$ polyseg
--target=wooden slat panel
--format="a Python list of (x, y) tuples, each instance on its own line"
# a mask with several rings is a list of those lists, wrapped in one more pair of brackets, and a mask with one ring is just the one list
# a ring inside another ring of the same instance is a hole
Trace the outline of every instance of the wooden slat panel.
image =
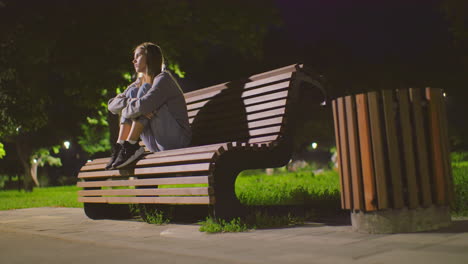
[(249, 132), (250, 136), (255, 136), (266, 135), (270, 134), (279, 133), (281, 130), (281, 126), (272, 126), (274, 127), (270, 127), (258, 129), (251, 129)]
[(210, 189), (207, 187), (192, 187), (190, 188), (163, 188), (141, 189), (126, 189), (104, 190), (86, 190), (78, 191), (78, 196), (116, 196), (123, 195), (127, 196), (140, 195), (148, 196), (167, 195), (208, 195)]
[[(201, 163), (197, 164), (187, 164), (181, 165), (163, 166), (155, 168), (139, 168), (135, 169), (133, 173), (129, 172), (126, 172), (126, 170), (111, 170), (105, 171), (83, 172), (79, 172), (78, 178), (90, 178), (113, 177), (125, 176), (136, 175), (163, 174), (170, 173), (195, 172), (208, 171), (210, 170), (211, 163)], [(124, 171), (122, 175), (120, 171)]]
[(371, 132), (370, 127), (369, 114), (367, 94), (357, 94), (356, 97), (356, 105), (358, 117), (358, 123), (360, 139), (361, 161), (361, 165), (363, 177), (364, 198), (366, 211), (373, 211), (377, 209), (377, 202), (375, 182), (374, 162), (373, 159)]
[(412, 126), (410, 121), (409, 96), (407, 89), (403, 89), (398, 91), (398, 100), (400, 108), (400, 113), (401, 131), (403, 143), (403, 150), (405, 169), (405, 174), (407, 183), (408, 201), (408, 207), (413, 209), (419, 206), (419, 189), (417, 180), (415, 158), (415, 154), (413, 144), (414, 140), (413, 137)]
[(388, 192), (387, 175), (385, 167), (385, 154), (383, 138), (382, 124), (380, 116), (379, 97), (379, 92), (369, 92), (368, 95), (369, 117), (370, 125), (371, 129), (372, 149), (373, 156), (374, 162), (375, 178), (378, 201), (378, 209), (384, 209), (389, 208), (388, 196)]
[[(183, 162), (187, 162), (191, 161), (192, 162), (209, 161), (215, 158), (216, 153), (212, 152), (204, 152), (206, 153), (201, 153), (182, 155), (162, 157), (150, 158), (146, 157), (145, 159), (140, 160), (136, 163), (136, 167), (140, 166), (149, 165), (159, 165), (169, 163)], [(105, 164), (103, 163), (101, 164), (92, 165), (88, 166), (84, 166), (81, 170), (82, 171), (101, 170), (105, 168)]]
[(424, 123), (424, 118), (422, 106), (422, 96), (421, 89), (410, 89), (410, 98), (412, 102), (412, 109), (414, 117), (414, 126), (416, 138), (416, 154), (419, 176), (421, 193), (422, 205), (425, 207), (429, 207), (432, 203), (432, 198), (430, 182), (431, 175), (429, 170), (430, 166), (428, 159), (427, 134)]
[[(188, 154), (192, 154), (208, 152), (215, 152), (218, 154), (222, 153), (227, 147), (227, 143), (219, 143), (215, 144), (201, 146), (197, 146), (185, 148), (178, 149), (168, 150), (157, 152), (152, 153), (146, 156), (147, 159), (151, 158), (167, 156), (171, 156)], [(108, 162), (110, 158), (99, 158), (85, 164), (87, 166), (104, 163), (104, 164)]]
[(249, 114), (246, 116), (248, 121), (250, 121), (267, 118), (267, 117), (278, 116), (278, 115), (281, 116), (285, 114), (285, 108), (283, 107), (284, 108), (280, 108), (272, 110), (264, 111), (253, 114)]
[[(228, 85), (233, 84), (230, 82), (224, 83), (186, 93), (184, 95), (186, 102), (189, 103), (205, 99), (204, 95), (209, 95), (213, 96), (215, 92), (216, 93), (228, 88), (227, 84)], [(268, 73), (269, 77), (263, 77), (259, 75), (257, 77), (253, 76), (249, 77), (248, 79), (253, 81), (245, 83), (243, 88), (245, 89), (263, 85), (291, 78), (292, 73), (290, 70), (289, 72), (285, 72), (277, 75), (271, 75)]]
[(215, 157), (217, 156), (216, 153), (212, 152), (208, 152), (204, 153), (191, 154), (172, 156), (162, 157), (158, 157), (154, 158), (148, 157), (146, 159), (140, 160), (137, 164), (137, 166), (144, 165), (154, 165), (175, 162), (193, 162), (208, 161), (212, 162)]
[(343, 186), (345, 187), (341, 190), (344, 192), (345, 201), (345, 205), (344, 209), (353, 209), (352, 196), (351, 175), (350, 171), (349, 158), (349, 150), (347, 138), (347, 133), (345, 109), (345, 103), (343, 98), (337, 98), (337, 104), (338, 116), (340, 132), (339, 136), (340, 138), (340, 151), (341, 149), (340, 157), (342, 168)]
[(393, 207), (391, 208), (400, 209), (405, 206), (404, 201), (404, 197), (402, 181), (402, 171), (400, 159), (400, 151), (396, 128), (396, 124), (397, 114), (394, 107), (395, 105), (393, 91), (389, 90), (383, 90), (382, 93), (383, 100), (384, 118), (386, 133), (386, 137), (389, 163), (390, 175), (392, 187), (392, 195)]
[(282, 90), (288, 89), (290, 86), (290, 81), (287, 81), (283, 82), (258, 88), (252, 89), (245, 91), (242, 94), (242, 99), (243, 97), (246, 101), (247, 100), (258, 97), (261, 95), (266, 94), (270, 94), (274, 92), (278, 92)]
[[(221, 104), (215, 107), (210, 107), (210, 109), (203, 109), (203, 117), (198, 117), (196, 118), (204, 121), (209, 119), (213, 120), (220, 119), (224, 119), (228, 117), (236, 117), (240, 115), (248, 114), (252, 114), (253, 112), (260, 111), (266, 111), (271, 110), (275, 108), (285, 107), (287, 99), (280, 99), (266, 103), (244, 107), (240, 111), (237, 104), (238, 112), (230, 111), (226, 111), (226, 107), (227, 108), (231, 107), (228, 105), (223, 105)], [(192, 120), (198, 115), (200, 110), (193, 110), (188, 112), (188, 117)]]
[(278, 107), (282, 107), (286, 105), (286, 99), (282, 99), (280, 100), (274, 101), (262, 104), (246, 107), (246, 111), (247, 113), (251, 113), (257, 111)]
[[(247, 121), (252, 121), (271, 117), (284, 115), (285, 111), (285, 107), (283, 105), (283, 107), (271, 110), (267, 110), (259, 112), (253, 113), (246, 113), (245, 117)], [(225, 112), (221, 111), (220, 113), (200, 117), (200, 116), (196, 117), (197, 119), (197, 122), (209, 123), (213, 121), (217, 121), (221, 120), (232, 119), (238, 118), (239, 113), (235, 113)], [(189, 118), (189, 122), (192, 124), (195, 119), (195, 117), (192, 117), (193, 118)]]
[(273, 118), (265, 119), (258, 121), (245, 122), (247, 120), (237, 120), (237, 122), (231, 122), (226, 124), (225, 120), (217, 122), (212, 122), (208, 124), (201, 129), (199, 128), (195, 129), (195, 133), (200, 134), (206, 135), (208, 136), (212, 134), (221, 134), (228, 135), (228, 133), (237, 133), (241, 134), (244, 132), (262, 127), (282, 125), (283, 121), (283, 117), (275, 117)]
[(288, 91), (282, 91), (280, 92), (274, 93), (261, 96), (254, 97), (249, 99), (245, 99), (244, 102), (245, 105), (251, 105), (257, 103), (261, 103), (266, 102), (272, 100), (282, 99), (287, 98), (288, 94)]
[(452, 171), (450, 155), (450, 148), (448, 132), (448, 126), (446, 106), (442, 90), (438, 89), (439, 90), (438, 94), (440, 99), (440, 117), (441, 125), (440, 123), (441, 131), (441, 140), (443, 148), (444, 158), (445, 163), (444, 164), (444, 169), (446, 178), (447, 190), (446, 188), (447, 193), (448, 205), (454, 206), (455, 199), (454, 194), (453, 178)]
[(217, 95), (217, 98), (209, 98), (203, 101), (198, 102), (186, 105), (190, 116), (190, 112), (202, 108), (209, 102), (211, 108), (224, 108), (224, 110), (228, 109), (229, 104), (234, 104), (242, 101), (246, 105), (250, 105), (262, 101), (273, 100), (277, 98), (283, 98), (287, 97), (289, 84), (289, 81), (254, 89), (246, 91), (239, 95), (236, 91), (227, 91), (223, 94)]
[(214, 199), (208, 196), (198, 196), (200, 197), (193, 196), (190, 197), (78, 197), (78, 202), (89, 203), (120, 203), (125, 204), (129, 203), (134, 204), (142, 203), (149, 204), (214, 204)]
[(78, 182), (77, 187), (87, 188), (90, 187), (112, 187), (135, 186), (148, 186), (163, 185), (186, 184), (209, 184), (209, 176), (185, 176), (181, 177), (174, 177), (151, 179), (145, 179), (123, 180), (102, 181), (98, 181)]
[(360, 161), (360, 155), (358, 135), (358, 130), (356, 114), (355, 101), (354, 96), (345, 96), (346, 117), (348, 133), (349, 150), (350, 170), (352, 184), (353, 206), (353, 210), (365, 210), (364, 199)]
[(341, 203), (341, 207), (345, 209), (345, 207), (344, 185), (343, 180), (343, 173), (342, 169), (343, 167), (341, 164), (341, 157), (340, 159), (341, 154), (341, 150), (340, 145), (341, 147), (340, 136), (340, 130), (338, 116), (337, 104), (337, 100), (333, 100), (332, 103), (332, 107), (334, 120), (335, 136), (336, 147), (337, 155), (337, 160), (338, 168), (340, 176), (340, 187)]
[(426, 88), (426, 97), (428, 101), (429, 105), (429, 125), (431, 134), (430, 138), (431, 144), (432, 162), (434, 177), (435, 202), (439, 205), (447, 205), (446, 196), (446, 185), (444, 163), (443, 148), (441, 140), (440, 121), (440, 104), (437, 97), (437, 90), (433, 88)]
[[(194, 111), (198, 111), (203, 108), (205, 108), (204, 111), (214, 112), (218, 109), (222, 108), (224, 111), (234, 109), (238, 104), (249, 105), (254, 104), (263, 99), (264, 101), (269, 100), (273, 100), (279, 98), (283, 98), (287, 97), (288, 89), (288, 82), (284, 83), (281, 83), (270, 86), (260, 88), (245, 92), (242, 94), (238, 94), (235, 90), (231, 91), (226, 91), (224, 94), (218, 95), (214, 98), (209, 98), (203, 101), (187, 105), (187, 108), (189, 116), (193, 116)], [(210, 108), (206, 109), (207, 105)], [(259, 94), (253, 93), (255, 92)]]
[(252, 138), (248, 140), (248, 143), (255, 143), (253, 144), (260, 143), (264, 143), (273, 141), (278, 139), (279, 135), (271, 135), (273, 136), (268, 136), (262, 137)]

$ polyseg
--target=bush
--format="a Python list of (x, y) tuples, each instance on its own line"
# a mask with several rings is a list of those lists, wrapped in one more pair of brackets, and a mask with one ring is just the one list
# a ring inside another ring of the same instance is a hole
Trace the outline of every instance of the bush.
[(458, 153), (452, 153), (451, 157), (452, 159), (452, 168), (454, 188), (455, 197), (454, 208), (453, 207), (454, 214), (459, 215), (468, 216), (468, 152), (460, 152)]

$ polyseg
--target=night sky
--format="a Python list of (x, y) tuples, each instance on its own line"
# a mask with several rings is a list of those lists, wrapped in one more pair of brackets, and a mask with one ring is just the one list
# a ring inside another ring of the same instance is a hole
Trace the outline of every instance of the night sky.
[(392, 74), (396, 80), (393, 85), (452, 86), (443, 88), (450, 89), (460, 84), (453, 81), (453, 75), (461, 75), (456, 55), (452, 50), (453, 42), (448, 22), (441, 6), (441, 1), (434, 0), (390, 1), (373, 1), (369, 0), (353, 1), (331, 0), (277, 0), (276, 3), (284, 22), (281, 26), (273, 28), (266, 43), (267, 55), (265, 60), (278, 67), (297, 62), (305, 62), (332, 79), (336, 85), (343, 85), (343, 79), (347, 79), (347, 83), (369, 87), (372, 80), (363, 75), (373, 74), (378, 76)]

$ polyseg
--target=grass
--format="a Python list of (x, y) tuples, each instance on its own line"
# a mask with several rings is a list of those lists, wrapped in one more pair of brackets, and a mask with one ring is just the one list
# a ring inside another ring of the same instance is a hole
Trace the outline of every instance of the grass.
[[(246, 205), (281, 205), (308, 204), (314, 201), (336, 201), (340, 199), (339, 184), (339, 177), (336, 171), (326, 171), (317, 175), (313, 173), (311, 167), (294, 172), (279, 169), (275, 175), (266, 175), (263, 170), (247, 171), (238, 176), (235, 187), (236, 194), (241, 202)], [(33, 192), (27, 192), (14, 190), (8, 191), (0, 191), (0, 210), (16, 209), (47, 206), (56, 207), (83, 207), (82, 203), (77, 203), (77, 191), (81, 189), (72, 185), (62, 187), (49, 187), (35, 188)], [(460, 216), (468, 216), (468, 153), (452, 153), (452, 165), (455, 199), (453, 214)], [(163, 215), (154, 215), (152, 221), (156, 223), (163, 223), (168, 222)], [(261, 216), (254, 221), (246, 219), (248, 228), (254, 228), (256, 223), (261, 223)], [(281, 220), (283, 225), (294, 221)], [(257, 226), (269, 226), (266, 222)], [(230, 229), (228, 222), (223, 225)]]
[(238, 176), (235, 187), (236, 195), (243, 204), (250, 205), (279, 205), (306, 204), (313, 200), (336, 200), (340, 199), (340, 193), (339, 176), (337, 172), (330, 170), (317, 175), (309, 170), (302, 170), (297, 172), (287, 172), (277, 175), (268, 175), (264, 174), (254, 175), (242, 175)]
[(248, 216), (244, 219), (239, 218), (235, 218), (230, 221), (226, 221), (222, 219), (215, 219), (211, 217), (207, 217), (206, 220), (199, 223), (202, 226), (198, 229), (202, 232), (211, 233), (238, 232), (243, 232), (254, 229), (263, 229), (283, 227), (290, 226), (295, 226), (304, 224), (304, 219), (294, 216), (290, 214), (281, 216), (275, 216), (269, 215), (260, 211), (256, 211), (256, 212)]
[(77, 201), (77, 192), (80, 188), (73, 186), (63, 186), (59, 187), (50, 187), (36, 188), (31, 192), (27, 192), (14, 190), (4, 191), (0, 191), (0, 210), (20, 209), (24, 208), (43, 207), (83, 207), (83, 204)]

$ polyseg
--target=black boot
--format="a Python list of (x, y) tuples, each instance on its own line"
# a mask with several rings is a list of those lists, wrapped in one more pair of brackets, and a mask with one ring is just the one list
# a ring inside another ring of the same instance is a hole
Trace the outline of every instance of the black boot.
[(132, 144), (127, 141), (125, 141), (123, 145), (122, 149), (119, 154), (113, 165), (113, 167), (119, 169), (124, 167), (140, 158), (144, 153), (145, 149), (138, 144), (139, 143)]
[(113, 169), (113, 164), (119, 155), (120, 152), (122, 148), (122, 145), (118, 143), (115, 143), (112, 147), (112, 151), (110, 160), (106, 165), (105, 169), (108, 170)]

